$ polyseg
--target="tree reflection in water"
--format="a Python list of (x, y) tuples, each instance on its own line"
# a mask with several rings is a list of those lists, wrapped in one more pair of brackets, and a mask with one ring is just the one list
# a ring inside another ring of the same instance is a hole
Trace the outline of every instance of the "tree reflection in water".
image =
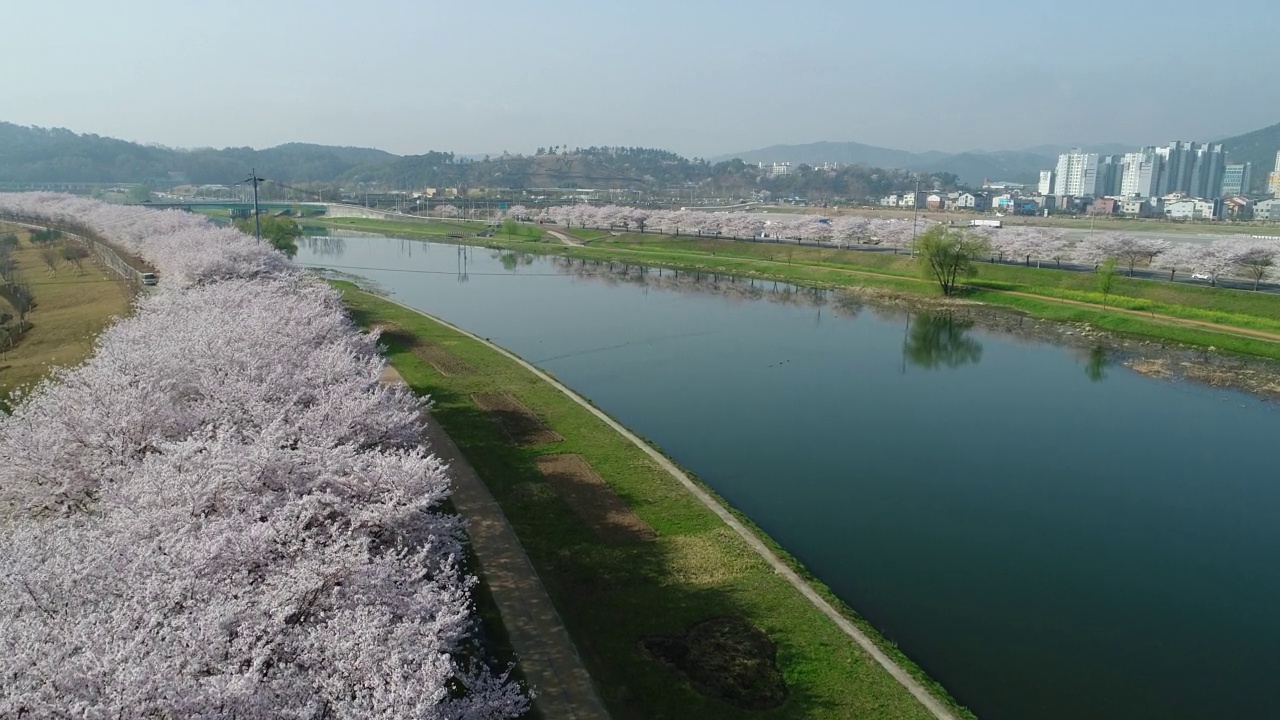
[(1103, 345), (1096, 345), (1089, 352), (1086, 363), (1085, 370), (1086, 375), (1091, 381), (1096, 382), (1103, 380), (1107, 377), (1105, 370), (1107, 366), (1111, 364)]
[(346, 250), (346, 244), (343, 238), (315, 235), (311, 235), (300, 239), (300, 244), (305, 247), (312, 253), (318, 257), (341, 258)]
[(951, 312), (908, 315), (906, 332), (903, 344), (904, 371), (906, 363), (922, 368), (931, 370), (943, 367), (954, 368), (968, 364), (977, 364), (982, 359), (983, 347), (977, 340), (966, 335), (973, 325), (972, 321), (957, 318)]

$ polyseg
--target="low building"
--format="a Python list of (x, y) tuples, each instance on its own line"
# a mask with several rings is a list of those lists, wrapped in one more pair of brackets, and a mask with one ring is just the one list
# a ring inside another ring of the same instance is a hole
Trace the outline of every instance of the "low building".
[(1253, 212), (1253, 202), (1246, 197), (1240, 196), (1226, 198), (1222, 201), (1223, 205), (1223, 211), (1226, 218), (1236, 220), (1246, 220), (1252, 218)]
[(1120, 213), (1127, 216), (1144, 218), (1153, 216), (1153, 207), (1149, 199), (1138, 197), (1122, 199), (1120, 205)]
[(925, 200), (925, 207), (932, 211), (939, 211), (947, 209), (947, 200), (945, 196), (935, 193), (929, 194)]
[(1165, 204), (1164, 214), (1171, 220), (1217, 220), (1223, 218), (1223, 202), (1219, 200), (1210, 200), (1194, 198), (1188, 198)]
[(1273, 198), (1256, 202), (1253, 207), (1253, 220), (1276, 221), (1280, 221), (1280, 198)]
[(1116, 215), (1119, 209), (1119, 204), (1115, 197), (1100, 197), (1094, 199), (1085, 212), (1092, 215)]
[(990, 202), (988, 196), (982, 193), (962, 192), (957, 195), (955, 200), (954, 207), (960, 209), (971, 210), (977, 212), (987, 212), (990, 208)]

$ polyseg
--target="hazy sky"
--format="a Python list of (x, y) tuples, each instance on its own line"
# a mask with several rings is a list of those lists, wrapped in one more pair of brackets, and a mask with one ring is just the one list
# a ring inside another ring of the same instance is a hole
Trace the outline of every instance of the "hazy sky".
[(1280, 122), (1280, 96), (1273, 81), (1280, 50), (1274, 40), (1280, 9), (1275, 0), (1129, 2), (1092, 0), (1010, 2), (670, 0), (419, 1), (312, 2), (3, 0), (0, 119), (176, 146), (268, 146), (290, 141), (379, 147), (396, 153), (533, 151), (537, 146), (642, 145), (703, 157), (779, 144), (841, 139), (911, 150), (1015, 149), (1041, 144), (1100, 143), (1162, 144), (1172, 139), (1210, 140)]

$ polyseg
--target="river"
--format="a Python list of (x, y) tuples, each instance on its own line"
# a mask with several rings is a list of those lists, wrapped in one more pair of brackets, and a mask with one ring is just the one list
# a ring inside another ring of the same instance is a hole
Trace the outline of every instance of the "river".
[(314, 238), (301, 242), (298, 263), (333, 267), (367, 278), (395, 297), (500, 344), (538, 365), (656, 444), (740, 509), (984, 720), (1280, 717), (1280, 579), (1273, 564), (1280, 545), (1280, 491), (1273, 444), (1280, 435), (1280, 408), (1246, 393), (1147, 378), (1089, 352), (947, 320), (860, 305), (827, 293), (731, 278), (612, 266), (372, 236)]

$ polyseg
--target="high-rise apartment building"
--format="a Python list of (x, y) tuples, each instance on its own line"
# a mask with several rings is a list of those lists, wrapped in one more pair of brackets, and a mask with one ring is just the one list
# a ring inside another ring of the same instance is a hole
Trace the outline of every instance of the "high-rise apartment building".
[(1096, 194), (1104, 196), (1116, 196), (1121, 195), (1123, 175), (1123, 155), (1105, 155), (1099, 157)]
[(1242, 164), (1229, 164), (1225, 166), (1221, 187), (1221, 197), (1226, 198), (1245, 194), (1249, 191), (1252, 183), (1252, 164), (1247, 162)]
[(1156, 154), (1163, 159), (1163, 167), (1154, 194), (1161, 196), (1175, 192), (1189, 193), (1192, 168), (1194, 164), (1194, 143), (1179, 141), (1172, 141), (1169, 146), (1161, 147), (1155, 149)]
[(1054, 194), (1054, 182), (1055, 176), (1053, 170), (1040, 171), (1039, 176), (1038, 191), (1040, 195), (1050, 195)]
[(1195, 197), (1212, 198), (1219, 195), (1226, 163), (1226, 154), (1221, 144), (1198, 144), (1194, 142), (1174, 141), (1165, 147), (1155, 148), (1156, 155), (1161, 158), (1163, 165), (1153, 194), (1160, 195), (1179, 192)]
[(1098, 176), (1099, 156), (1095, 153), (1084, 153), (1077, 148), (1070, 152), (1060, 154), (1054, 177), (1055, 194), (1071, 196), (1094, 196), (1098, 194)]
[(1158, 154), (1155, 147), (1146, 147), (1142, 151), (1125, 154), (1122, 159), (1122, 177), (1120, 194), (1125, 197), (1151, 197), (1157, 195), (1165, 157)]
[(1194, 197), (1205, 198), (1219, 198), (1226, 161), (1226, 154), (1221, 143), (1208, 144), (1197, 147), (1193, 144), (1193, 161), (1187, 192)]

